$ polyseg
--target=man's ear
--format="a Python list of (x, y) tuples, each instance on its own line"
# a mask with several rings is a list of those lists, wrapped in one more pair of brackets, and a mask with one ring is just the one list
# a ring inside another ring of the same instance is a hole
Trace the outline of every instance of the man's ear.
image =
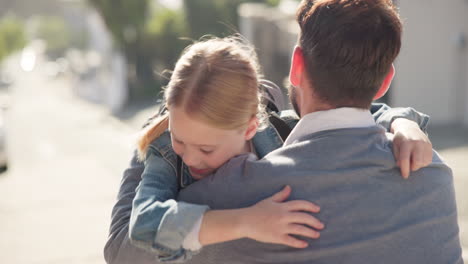
[(290, 81), (293, 86), (299, 87), (301, 82), (301, 79), (305, 69), (305, 66), (303, 52), (302, 48), (298, 46), (295, 46), (292, 57), (290, 72), (289, 77)]
[(386, 76), (380, 88), (374, 97), (373, 100), (376, 100), (384, 96), (390, 87), (390, 86), (395, 74), (395, 68), (393, 64), (392, 64), (389, 71)]
[(259, 125), (259, 121), (257, 117), (255, 116), (253, 116), (250, 120), (248, 124), (247, 128), (245, 132), (245, 137), (244, 135), (245, 140), (249, 140), (253, 138), (255, 135), (257, 131)]

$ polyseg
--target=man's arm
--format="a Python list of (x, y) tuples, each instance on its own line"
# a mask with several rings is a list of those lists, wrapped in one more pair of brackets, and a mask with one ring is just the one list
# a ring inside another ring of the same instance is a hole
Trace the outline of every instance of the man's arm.
[(141, 175), (144, 169), (144, 164), (138, 161), (135, 154), (132, 159), (129, 167), (125, 171), (121, 183), (117, 199), (117, 201), (112, 210), (111, 223), (108, 239), (104, 249), (104, 255), (106, 262), (110, 264), (125, 263), (141, 264), (148, 263), (154, 264), (158, 263), (157, 256), (152, 255), (143, 250), (132, 245), (129, 240), (128, 231), (129, 223), (132, 207), (132, 201), (136, 194), (135, 190), (141, 180)]

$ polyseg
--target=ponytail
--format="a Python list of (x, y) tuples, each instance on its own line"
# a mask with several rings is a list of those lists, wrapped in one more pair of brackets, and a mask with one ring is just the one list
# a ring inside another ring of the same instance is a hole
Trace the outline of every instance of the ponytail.
[(164, 114), (159, 116), (152, 120), (150, 124), (149, 124), (142, 130), (141, 135), (138, 139), (137, 143), (138, 159), (143, 162), (146, 158), (146, 155), (148, 148), (152, 141), (162, 135), (168, 128), (168, 114), (167, 112)]

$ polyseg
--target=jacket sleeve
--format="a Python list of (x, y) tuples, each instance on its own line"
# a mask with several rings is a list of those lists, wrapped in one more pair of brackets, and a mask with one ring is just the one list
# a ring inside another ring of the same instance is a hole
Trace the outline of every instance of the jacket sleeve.
[(421, 130), (427, 133), (427, 128), (429, 121), (429, 116), (423, 113), (419, 112), (414, 109), (409, 107), (407, 108), (398, 107), (396, 108), (392, 108), (385, 104), (381, 103), (372, 103), (370, 110), (377, 124), (381, 125), (388, 131), (390, 132), (391, 124), (395, 119), (400, 118), (404, 118), (416, 122), (419, 126)]
[(175, 169), (171, 163), (160, 153), (156, 150), (150, 150), (147, 157), (144, 170), (142, 174), (142, 179), (136, 191), (136, 195), (133, 201), (133, 207), (130, 219), (129, 232), (130, 240), (133, 244), (157, 255), (161, 261), (182, 262), (191, 258), (193, 254), (198, 253), (183, 248), (182, 244), (185, 238), (198, 220), (202, 217), (206, 210), (208, 210), (208, 206), (185, 203), (176, 201), (178, 194), (178, 184)]
[(160, 156), (153, 153), (148, 156), (145, 166), (133, 158), (130, 168), (125, 171), (120, 188), (117, 202), (113, 209), (110, 235), (104, 251), (107, 263), (143, 263), (182, 262), (189, 259), (196, 253), (182, 248), (183, 240), (197, 220), (201, 217), (208, 208), (207, 206), (178, 202), (174, 200), (178, 193), (176, 178), (172, 166)]

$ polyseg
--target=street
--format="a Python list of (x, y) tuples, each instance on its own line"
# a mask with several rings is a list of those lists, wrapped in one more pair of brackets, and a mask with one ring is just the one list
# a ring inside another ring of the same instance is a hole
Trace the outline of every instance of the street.
[[(124, 122), (114, 117), (102, 107), (79, 99), (73, 95), (70, 80), (65, 77), (52, 79), (44, 75), (40, 67), (31, 72), (22, 72), (15, 63), (11, 62), (8, 66), (15, 72), (15, 82), (10, 89), (11, 102), (7, 115), (7, 130), (9, 162), (8, 170), (0, 174), (0, 263), (15, 264), (104, 263), (102, 251), (107, 235), (112, 205), (115, 200), (122, 172), (127, 165), (133, 148), (134, 134), (150, 111), (146, 110), (139, 112), (136, 119)], [(454, 170), (463, 247), (468, 248), (468, 139), (463, 132), (457, 137), (447, 137), (446, 130), (434, 130), (433, 142), (435, 146)], [(455, 140), (454, 144), (442, 144), (445, 139)]]
[[(67, 78), (52, 80), (45, 76), (39, 68), (30, 73), (16, 71), (21, 76), (11, 88), (11, 105), (7, 115), (7, 128), (9, 163), (9, 169), (0, 175), (0, 263), (16, 264), (25, 263), (29, 264), (38, 263), (50, 264), (59, 263), (104, 263), (102, 251), (106, 238), (109, 224), (111, 208), (115, 199), (122, 172), (128, 163), (132, 149), (132, 129), (115, 119), (105, 110), (99, 106), (84, 102), (73, 96)], [(10, 68), (18, 67), (10, 64)]]

